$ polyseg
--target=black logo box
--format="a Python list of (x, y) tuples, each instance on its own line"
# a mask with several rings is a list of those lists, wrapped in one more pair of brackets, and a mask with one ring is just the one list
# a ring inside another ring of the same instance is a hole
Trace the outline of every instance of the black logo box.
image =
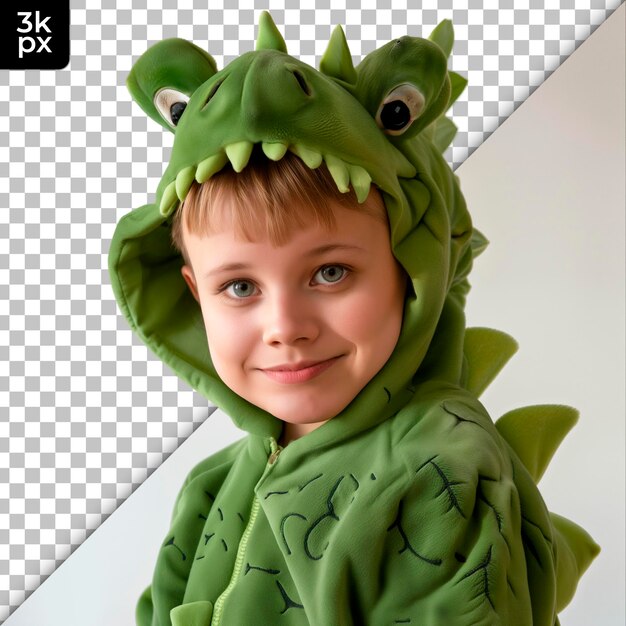
[(62, 69), (68, 65), (70, 58), (70, 5), (69, 0), (53, 2), (31, 2), (7, 3), (0, 10), (0, 69), (17, 70), (53, 70)]

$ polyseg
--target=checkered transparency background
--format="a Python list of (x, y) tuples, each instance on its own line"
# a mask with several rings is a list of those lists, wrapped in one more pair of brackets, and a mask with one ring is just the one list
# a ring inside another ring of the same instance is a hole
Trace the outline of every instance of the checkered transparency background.
[(451, 112), (460, 130), (447, 158), (454, 167), (462, 163), (621, 3), (566, 1), (552, 4), (506, 0), (483, 6), (478, 1), (426, 3), (386, 2), (318, 1), (314, 10), (300, 10), (296, 2), (235, 3), (191, 0), (133, 1), (118, 9), (113, 0), (104, 0), (98, 9), (86, 9), (86, 0), (71, 0), (71, 63), (60, 71), (0, 71), (0, 621), (4, 620), (213, 411), (211, 405), (182, 382), (135, 338), (116, 308), (107, 271), (107, 252), (117, 219), (132, 209), (152, 200), (171, 148), (172, 136), (144, 115), (130, 99), (124, 81), (133, 63), (150, 44), (167, 37), (180, 36), (208, 49), (221, 68), (242, 53), (253, 49), (259, 12), (269, 9), (293, 56), (317, 67), (334, 25), (342, 24), (355, 62), (380, 45), (400, 35), (427, 35), (443, 18), (452, 18), (457, 36), (450, 67), (468, 78), (469, 87)]

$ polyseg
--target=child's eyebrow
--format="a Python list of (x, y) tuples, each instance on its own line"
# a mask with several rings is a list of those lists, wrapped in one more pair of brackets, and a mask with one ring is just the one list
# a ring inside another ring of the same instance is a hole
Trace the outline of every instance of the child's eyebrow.
[(320, 246), (306, 252), (304, 256), (314, 256), (323, 254), (327, 252), (342, 251), (357, 251), (364, 252), (365, 250), (359, 246), (348, 244), (326, 244), (321, 246)]
[(252, 265), (241, 263), (226, 263), (206, 272), (204, 275), (205, 278), (224, 272), (229, 271), (248, 270)]

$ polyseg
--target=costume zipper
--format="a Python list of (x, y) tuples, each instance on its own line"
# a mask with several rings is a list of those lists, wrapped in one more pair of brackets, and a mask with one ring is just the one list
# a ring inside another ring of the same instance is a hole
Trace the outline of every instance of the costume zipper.
[[(219, 626), (223, 613), (225, 600), (234, 587), (242, 569), (248, 541), (260, 507), (260, 503), (255, 494), (252, 506), (249, 520), (240, 540), (233, 570), (229, 584), (215, 602), (212, 621), (212, 626)], [(264, 477), (269, 470), (275, 463), (282, 449), (272, 437), (270, 443), (271, 452), (263, 475)]]

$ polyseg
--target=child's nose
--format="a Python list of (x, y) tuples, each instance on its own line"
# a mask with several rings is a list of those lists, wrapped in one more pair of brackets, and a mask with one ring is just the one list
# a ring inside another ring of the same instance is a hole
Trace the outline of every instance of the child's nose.
[(268, 302), (266, 308), (263, 333), (263, 341), (268, 345), (291, 345), (298, 342), (309, 341), (316, 339), (319, 333), (319, 325), (310, 304), (292, 295), (290, 296), (282, 295)]

